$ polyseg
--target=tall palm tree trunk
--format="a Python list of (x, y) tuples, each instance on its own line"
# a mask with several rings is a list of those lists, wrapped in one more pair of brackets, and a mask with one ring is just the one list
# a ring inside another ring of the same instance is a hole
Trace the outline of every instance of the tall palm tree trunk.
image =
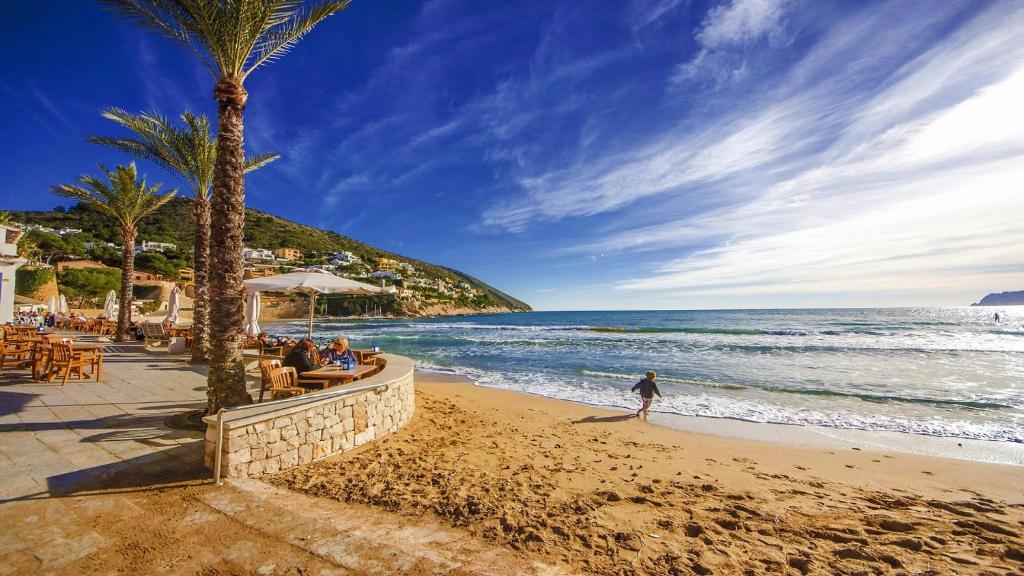
[(191, 354), (191, 362), (196, 363), (204, 362), (208, 359), (209, 349), (209, 268), (210, 244), (210, 203), (207, 197), (200, 195), (193, 200), (193, 206), (196, 229), (195, 233), (194, 256), (194, 297), (193, 330), (194, 336)]
[(211, 225), (210, 290), (210, 368), (208, 380), (208, 414), (216, 413), (222, 407), (251, 403), (252, 399), (246, 391), (244, 364), (242, 354), (244, 317), (242, 291), (243, 266), (242, 259), (244, 216), (245, 211), (244, 187), (243, 114), (248, 94), (237, 79), (228, 78), (219, 81), (215, 87), (214, 94), (218, 104), (218, 134), (214, 177)]
[(129, 228), (122, 228), (122, 274), (120, 302), (117, 325), (115, 336), (115, 341), (121, 342), (127, 340), (127, 333), (131, 318), (133, 287), (134, 257), (135, 259), (134, 242), (137, 234), (136, 230)]

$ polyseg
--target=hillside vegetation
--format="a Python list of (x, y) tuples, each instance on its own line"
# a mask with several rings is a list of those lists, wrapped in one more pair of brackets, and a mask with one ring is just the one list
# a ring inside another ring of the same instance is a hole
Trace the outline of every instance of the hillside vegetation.
[[(440, 280), (453, 285), (465, 283), (473, 287), (473, 294), (447, 295), (435, 293), (428, 288), (416, 287), (424, 297), (416, 305), (441, 313), (446, 309), (527, 311), (531, 309), (528, 305), (460, 271), (409, 258), (377, 248), (343, 235), (303, 225), (253, 209), (247, 209), (245, 225), (245, 245), (254, 248), (297, 248), (304, 253), (303, 264), (325, 263), (325, 255), (342, 251), (350, 252), (362, 260), (363, 271), (368, 273), (380, 259), (389, 259), (414, 265), (418, 279), (431, 282)], [(120, 243), (119, 230), (106, 215), (84, 205), (78, 205), (67, 209), (59, 208), (49, 211), (11, 212), (12, 220), (29, 225), (33, 224), (59, 230), (69, 228), (82, 230), (81, 234), (66, 236), (52, 252), (59, 258), (71, 255), (96, 257), (103, 260), (113, 260), (117, 255), (115, 251), (106, 248), (106, 259), (102, 250), (97, 249), (89, 253), (79, 248), (89, 241)], [(178, 245), (178, 251), (171, 255), (172, 263), (189, 264), (194, 230), (190, 200), (178, 197), (162, 207), (139, 225), (139, 239), (154, 242), (168, 242)], [(167, 264), (157, 258), (149, 270), (167, 276)], [(398, 313), (417, 313), (407, 304), (394, 311)], [(147, 259), (135, 265), (145, 270)], [(66, 243), (68, 254), (59, 254)]]

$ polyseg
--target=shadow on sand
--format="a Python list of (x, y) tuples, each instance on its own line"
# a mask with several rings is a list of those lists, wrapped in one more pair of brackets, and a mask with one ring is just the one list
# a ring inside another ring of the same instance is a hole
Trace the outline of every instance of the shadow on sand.
[(577, 420), (572, 421), (573, 424), (602, 423), (607, 423), (622, 422), (634, 419), (636, 415), (630, 414), (621, 414), (623, 415), (605, 416), (590, 416)]

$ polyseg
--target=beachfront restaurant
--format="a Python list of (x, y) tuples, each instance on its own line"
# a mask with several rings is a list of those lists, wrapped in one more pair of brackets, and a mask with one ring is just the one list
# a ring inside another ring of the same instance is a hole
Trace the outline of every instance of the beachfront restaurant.
[(12, 226), (0, 225), (0, 323), (12, 322), (14, 317), (16, 270), (28, 261), (18, 256), (17, 243), (23, 233), (21, 229)]

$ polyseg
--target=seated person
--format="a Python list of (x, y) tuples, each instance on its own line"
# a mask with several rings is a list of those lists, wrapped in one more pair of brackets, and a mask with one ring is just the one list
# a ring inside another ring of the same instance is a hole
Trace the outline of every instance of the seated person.
[(319, 356), (316, 351), (316, 347), (311, 339), (303, 339), (286, 355), (282, 361), (282, 366), (295, 368), (296, 372), (300, 376), (307, 371), (313, 370), (319, 367)]
[(354, 353), (349, 347), (348, 339), (342, 338), (337, 338), (326, 348), (321, 355), (321, 360), (324, 365), (330, 365), (338, 362), (347, 360), (353, 365), (358, 363)]

